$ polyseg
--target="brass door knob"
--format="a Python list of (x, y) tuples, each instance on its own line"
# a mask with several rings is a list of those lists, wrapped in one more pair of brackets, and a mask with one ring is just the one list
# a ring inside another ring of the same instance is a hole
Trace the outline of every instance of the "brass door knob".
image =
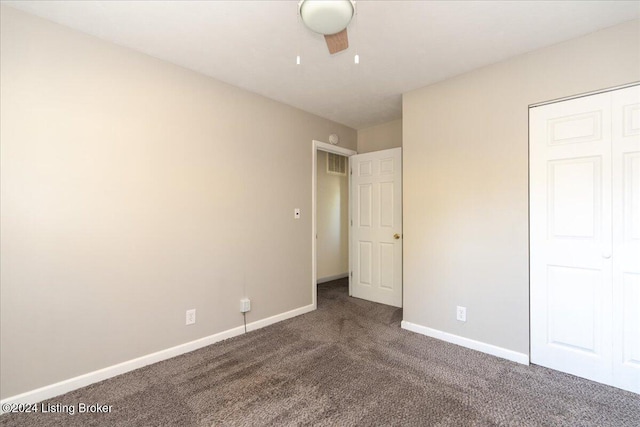
[(396, 240), (400, 238), (400, 235), (397, 233), (393, 236), (395, 240), (396, 238)]

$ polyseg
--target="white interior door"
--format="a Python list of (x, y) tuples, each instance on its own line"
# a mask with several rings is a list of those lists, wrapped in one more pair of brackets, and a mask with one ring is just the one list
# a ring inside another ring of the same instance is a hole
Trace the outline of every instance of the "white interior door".
[(530, 112), (530, 140), (531, 302), (531, 359), (534, 363), (605, 383), (611, 382), (610, 366), (612, 346), (610, 333), (611, 327), (611, 212), (604, 207), (611, 204), (611, 166), (610, 94), (601, 94), (534, 108)]
[(612, 130), (613, 214), (613, 296), (614, 300), (613, 321), (613, 385), (640, 393), (640, 86), (612, 92)]
[(530, 234), (531, 362), (600, 382), (639, 392), (640, 343), (640, 252), (637, 245), (640, 240), (640, 199), (638, 143), (640, 116), (637, 87), (598, 94), (530, 109)]
[(375, 152), (350, 156), (351, 175), (352, 221), (351, 245), (352, 249), (352, 296), (397, 307), (402, 307), (402, 170), (401, 147)]

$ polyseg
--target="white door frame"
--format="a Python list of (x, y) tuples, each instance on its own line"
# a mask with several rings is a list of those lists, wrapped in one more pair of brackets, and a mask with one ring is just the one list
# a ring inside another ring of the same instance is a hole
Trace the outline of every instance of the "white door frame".
[[(317, 307), (317, 261), (316, 257), (317, 251), (317, 241), (316, 237), (317, 231), (317, 154), (318, 150), (341, 155), (349, 157), (358, 153), (356, 151), (340, 147), (316, 140), (312, 140), (312, 145), (312, 289), (312, 303), (315, 310)], [(348, 213), (349, 222), (351, 219), (351, 184), (351, 177), (349, 172), (347, 173), (349, 190)], [(351, 226), (348, 227), (349, 251), (349, 275), (351, 270), (350, 235)], [(349, 295), (351, 295), (351, 277), (349, 276)]]

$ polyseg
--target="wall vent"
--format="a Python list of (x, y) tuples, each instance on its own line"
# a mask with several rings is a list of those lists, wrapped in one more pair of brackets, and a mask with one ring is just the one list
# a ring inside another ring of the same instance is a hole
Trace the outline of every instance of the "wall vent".
[(338, 154), (332, 153), (327, 153), (327, 173), (335, 175), (346, 175), (347, 171), (347, 157)]

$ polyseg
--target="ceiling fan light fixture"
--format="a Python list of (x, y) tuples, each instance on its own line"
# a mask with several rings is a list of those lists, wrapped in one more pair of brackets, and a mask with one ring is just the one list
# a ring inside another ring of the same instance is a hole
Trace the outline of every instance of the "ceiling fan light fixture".
[(311, 30), (317, 33), (325, 35), (332, 35), (340, 32), (345, 29), (353, 17), (354, 11), (354, 3), (350, 0), (302, 0), (299, 4), (300, 15), (305, 25)]

